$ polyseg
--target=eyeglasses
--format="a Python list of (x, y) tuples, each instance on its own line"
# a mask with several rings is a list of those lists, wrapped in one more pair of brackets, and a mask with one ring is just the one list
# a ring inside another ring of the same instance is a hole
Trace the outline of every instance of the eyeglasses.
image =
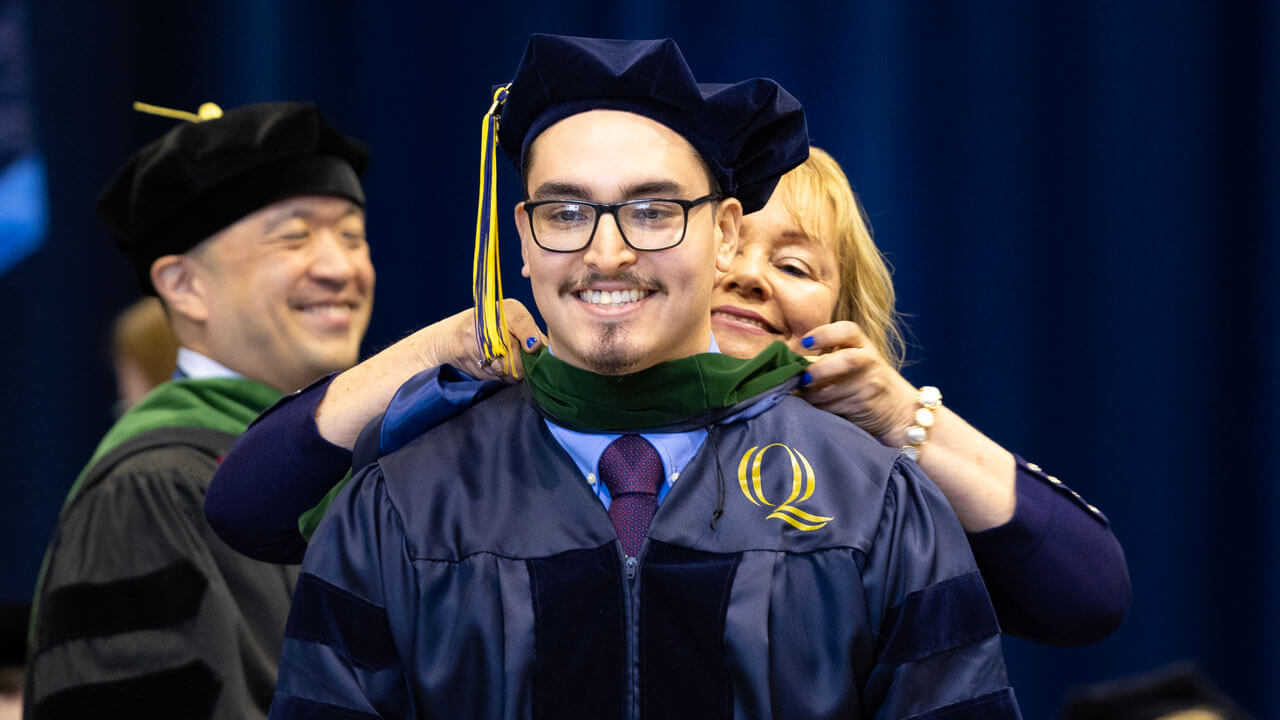
[(720, 195), (712, 193), (693, 200), (667, 199), (641, 199), (612, 204), (559, 200), (525, 202), (523, 208), (529, 218), (534, 241), (542, 249), (553, 252), (568, 253), (581, 251), (590, 245), (602, 214), (613, 214), (625, 244), (637, 251), (660, 251), (679, 245), (684, 240), (689, 210), (706, 202), (720, 199)]

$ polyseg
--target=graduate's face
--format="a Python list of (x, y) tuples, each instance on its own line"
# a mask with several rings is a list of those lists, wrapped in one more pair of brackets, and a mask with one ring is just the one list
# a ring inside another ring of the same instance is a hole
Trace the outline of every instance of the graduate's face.
[(363, 211), (348, 200), (327, 196), (299, 196), (281, 201), (248, 215), (204, 242), (194, 252), (193, 282), (198, 282), (205, 302), (204, 341), (215, 360), (251, 378), (285, 392), (297, 389), (326, 373), (346, 369), (358, 360), (359, 346), (369, 322), (375, 278), (365, 234)]
[[(558, 357), (575, 366), (608, 375), (634, 372), (671, 360), (707, 351), (710, 338), (710, 306), (716, 269), (726, 270), (736, 244), (742, 206), (733, 198), (721, 201), (715, 213), (709, 202), (690, 209), (683, 243), (669, 249), (653, 252), (635, 251), (625, 243), (612, 215), (601, 216), (589, 247), (574, 253), (554, 253), (536, 246), (521, 202), (514, 215), (522, 240), (523, 274), (530, 278), (535, 300), (548, 327), (551, 347)], [(600, 110), (573, 115), (551, 126), (534, 141), (527, 160), (527, 186), (530, 200), (578, 200), (609, 204), (643, 198), (697, 199), (711, 192), (708, 174), (690, 143), (669, 128), (645, 117), (620, 111)]]
[[(775, 340), (783, 341), (794, 351), (803, 352), (800, 342), (808, 332), (832, 319), (840, 290), (840, 265), (832, 242), (809, 236), (787, 209), (780, 192), (775, 192), (765, 208), (744, 217), (738, 249), (728, 268), (718, 279), (712, 307), (712, 328), (722, 352), (739, 357), (753, 357)], [(832, 215), (830, 209), (818, 207), (814, 212)], [(819, 227), (831, 227), (834, 221), (829, 219)]]

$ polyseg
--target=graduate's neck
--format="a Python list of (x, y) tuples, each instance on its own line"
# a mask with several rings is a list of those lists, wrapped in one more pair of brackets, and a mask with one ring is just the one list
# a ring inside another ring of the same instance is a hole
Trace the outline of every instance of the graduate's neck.
[(603, 344), (593, 348), (589, 354), (576, 354), (558, 346), (553, 336), (549, 342), (549, 349), (552, 354), (571, 367), (600, 376), (615, 377), (642, 372), (670, 362), (706, 352), (720, 352), (709, 330), (704, 341), (697, 344), (685, 343), (683, 347), (673, 350), (669, 348), (664, 352), (653, 351), (646, 353)]

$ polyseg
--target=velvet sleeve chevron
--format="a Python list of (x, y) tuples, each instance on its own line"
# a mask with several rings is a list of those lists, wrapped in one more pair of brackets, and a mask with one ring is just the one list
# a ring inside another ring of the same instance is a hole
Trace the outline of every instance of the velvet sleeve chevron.
[(43, 720), (89, 717), (265, 718), (296, 570), (245, 559), (217, 540), (203, 518), (201, 501), (215, 458), (189, 448), (165, 447), (136, 454), (68, 505), (59, 521), (40, 593), (26, 696), (28, 717)]
[(871, 623), (879, 631), (875, 665), (869, 675), (863, 697), (868, 717), (890, 719), (1019, 718), (1019, 712), (1006, 676), (996, 616), (964, 534), (941, 492), (909, 461), (901, 458), (893, 469), (874, 543), (868, 553), (863, 577)]
[(379, 466), (370, 464), (339, 493), (317, 529), (306, 556), (287, 625), (276, 692), (270, 716), (273, 720), (318, 719), (413, 718), (409, 691), (387, 607), (403, 609), (411, 594), (413, 569), (406, 555), (401, 520), (388, 498)]

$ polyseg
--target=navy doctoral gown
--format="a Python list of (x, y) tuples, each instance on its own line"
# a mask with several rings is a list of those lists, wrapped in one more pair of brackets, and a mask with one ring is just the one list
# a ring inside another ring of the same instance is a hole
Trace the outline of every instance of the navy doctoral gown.
[(754, 418), (718, 424), (660, 506), (637, 558), (625, 557), (606, 512), (520, 388), (510, 388), (363, 469), (339, 495), (311, 541), (290, 616), (271, 718), (787, 718), (1017, 718), (1018, 710), (1006, 678), (995, 615), (963, 532), (943, 496), (915, 465), (844, 421), (790, 396)]

